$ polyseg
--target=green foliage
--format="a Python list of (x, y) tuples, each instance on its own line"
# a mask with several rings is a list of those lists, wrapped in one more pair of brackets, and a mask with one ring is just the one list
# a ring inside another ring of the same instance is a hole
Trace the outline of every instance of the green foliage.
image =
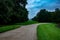
[(45, 22), (45, 21), (49, 21), (49, 18), (47, 18), (51, 16), (50, 15), (48, 12), (48, 10), (47, 12), (44, 8), (43, 10), (39, 10), (41, 11), (37, 14), (37, 17), (38, 21)]
[(16, 23), (22, 25), (26, 25), (38, 23), (39, 22), (35, 21), (30, 20), (28, 21), (27, 21), (23, 23)]
[(5, 25), (1, 27), (0, 28), (0, 33), (4, 32), (15, 29), (20, 27), (24, 25), (28, 25), (36, 23), (38, 23), (38, 22), (30, 20), (22, 23), (16, 23), (12, 25), (6, 25), (8, 26)]
[[(24, 0), (0, 0), (0, 25), (1, 25), (5, 24), (4, 25), (8, 24), (12, 24), (18, 22), (23, 22), (28, 20), (28, 12), (26, 8), (25, 9), (26, 1), (27, 0), (22, 1)], [(23, 5), (25, 6), (21, 6), (20, 3)]]
[(48, 24), (40, 24), (37, 29), (37, 39), (40, 40), (60, 40), (60, 29), (56, 28), (56, 24), (50, 23), (46, 23)]
[(60, 9), (56, 8), (55, 11), (55, 21), (60, 22)]
[(39, 22), (56, 22), (54, 23), (60, 22), (60, 9), (58, 8), (56, 8), (55, 12), (50, 12), (45, 9), (41, 9), (38, 13), (32, 20), (35, 20)]

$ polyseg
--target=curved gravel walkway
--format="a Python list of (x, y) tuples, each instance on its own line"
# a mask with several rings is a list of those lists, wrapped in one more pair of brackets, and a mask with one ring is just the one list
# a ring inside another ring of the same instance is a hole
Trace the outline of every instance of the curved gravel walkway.
[(23, 26), (17, 29), (9, 31), (4, 33), (0, 33), (0, 40), (37, 40), (37, 38), (36, 29), (38, 24), (33, 24), (31, 25)]

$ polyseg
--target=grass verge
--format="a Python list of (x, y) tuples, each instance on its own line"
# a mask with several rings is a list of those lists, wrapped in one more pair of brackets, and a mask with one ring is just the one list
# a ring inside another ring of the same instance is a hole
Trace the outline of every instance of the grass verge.
[(18, 28), (23, 25), (27, 25), (31, 24), (38, 23), (38, 22), (30, 20), (31, 21), (29, 21), (22, 23), (17, 23), (12, 25), (8, 25), (6, 26), (0, 27), (0, 33), (1, 33), (11, 30)]
[(56, 27), (56, 24), (51, 23), (49, 24), (40, 24), (37, 29), (37, 39), (40, 40), (60, 40), (60, 29)]
[(16, 23), (17, 26), (17, 24), (22, 25), (28, 25), (37, 23), (39, 22), (30, 20), (28, 21), (27, 21), (23, 23)]
[(20, 27), (20, 25), (8, 25), (10, 26), (6, 26), (0, 27), (0, 33), (2, 33), (10, 30), (15, 29)]

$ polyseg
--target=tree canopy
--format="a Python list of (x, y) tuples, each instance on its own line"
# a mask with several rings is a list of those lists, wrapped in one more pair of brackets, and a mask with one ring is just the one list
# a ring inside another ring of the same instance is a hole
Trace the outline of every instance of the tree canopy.
[(32, 20), (34, 20), (40, 22), (56, 22), (54, 23), (60, 22), (60, 9), (58, 8), (56, 8), (54, 12), (50, 12), (45, 9), (41, 9), (37, 14)]
[[(13, 23), (11, 24), (18, 22), (23, 22), (28, 20), (28, 12), (26, 8), (25, 7), (25, 5), (28, 3), (26, 1), (28, 0), (0, 0), (0, 25), (6, 24), (10, 24)], [(23, 6), (24, 4), (23, 8), (20, 4), (20, 2)]]

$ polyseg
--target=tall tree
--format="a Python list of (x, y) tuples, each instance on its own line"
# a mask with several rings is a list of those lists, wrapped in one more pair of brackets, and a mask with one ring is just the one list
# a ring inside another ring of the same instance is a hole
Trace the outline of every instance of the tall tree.
[[(0, 24), (7, 24), (19, 22), (23, 22), (28, 20), (28, 12), (26, 8), (25, 9), (26, 1), (27, 0), (0, 0)], [(21, 7), (20, 3), (23, 3), (21, 4), (25, 6), (22, 6)]]
[(49, 18), (47, 17), (50, 17), (50, 13), (49, 15), (48, 11), (45, 10), (47, 9), (44, 9), (40, 10), (40, 11), (37, 15), (36, 17), (38, 22), (39, 21), (42, 22), (49, 21)]
[(58, 8), (56, 8), (55, 11), (55, 20), (56, 22), (60, 22), (60, 9)]

